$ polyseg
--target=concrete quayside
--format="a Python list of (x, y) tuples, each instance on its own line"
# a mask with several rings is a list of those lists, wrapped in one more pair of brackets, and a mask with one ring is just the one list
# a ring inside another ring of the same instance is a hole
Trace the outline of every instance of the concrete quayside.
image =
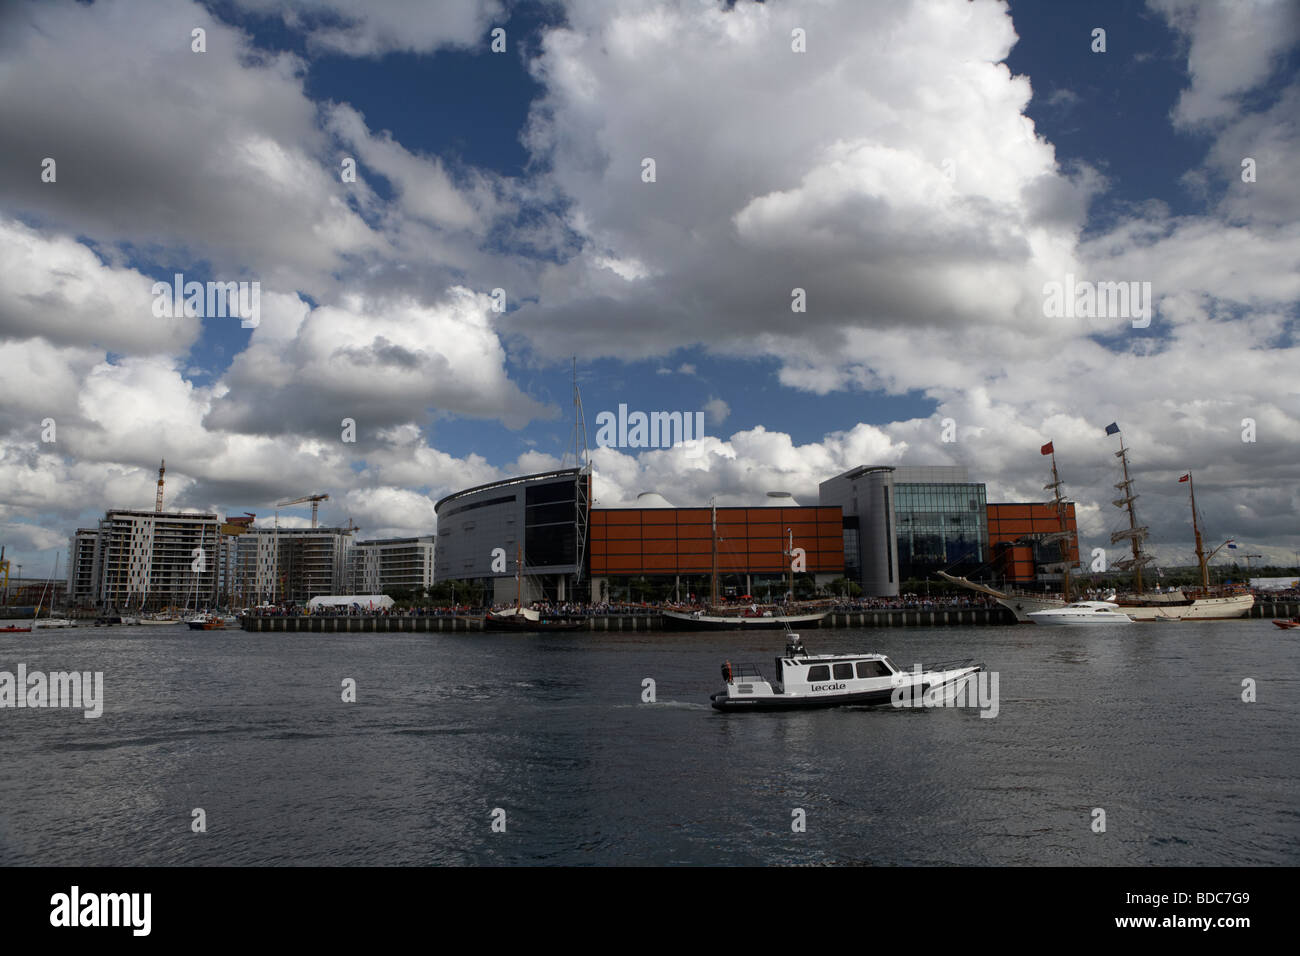
[[(240, 625), (245, 631), (299, 633), (452, 632), (483, 631), (482, 616), (390, 615), (317, 615), (308, 616), (244, 616)], [(872, 609), (854, 612), (831, 612), (821, 623), (820, 628), (909, 627), (915, 626), (1008, 625), (1016, 623), (1011, 612), (1000, 607)], [(662, 615), (653, 612), (644, 614), (592, 615), (586, 619), (587, 631), (654, 631), (664, 629)], [(1288, 618), (1300, 614), (1300, 602), (1274, 603), (1256, 603), (1247, 618)], [(1187, 627), (1195, 627), (1198, 622), (1185, 622)]]

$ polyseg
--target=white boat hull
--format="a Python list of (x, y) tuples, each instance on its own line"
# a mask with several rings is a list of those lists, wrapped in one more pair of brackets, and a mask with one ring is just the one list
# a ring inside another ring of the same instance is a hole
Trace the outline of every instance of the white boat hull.
[(1191, 604), (1151, 605), (1132, 605), (1119, 602), (1122, 610), (1136, 621), (1173, 620), (1219, 620), (1240, 618), (1246, 615), (1254, 605), (1254, 596), (1249, 594), (1220, 597), (1194, 599)]
[(1014, 595), (995, 599), (1014, 614), (1018, 623), (1031, 623), (1035, 620), (1028, 615), (1041, 611), (1061, 609), (1066, 606), (1064, 601), (1060, 599), (1047, 597), (1035, 597), (1023, 595)]
[(828, 612), (797, 615), (751, 616), (727, 615), (713, 615), (681, 612), (666, 611), (662, 612), (665, 628), (680, 630), (757, 630), (816, 627), (827, 617)]

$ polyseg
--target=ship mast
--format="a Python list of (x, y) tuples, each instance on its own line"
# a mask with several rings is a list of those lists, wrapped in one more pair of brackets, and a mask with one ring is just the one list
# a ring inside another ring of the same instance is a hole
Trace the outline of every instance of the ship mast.
[(516, 612), (518, 613), (521, 607), (521, 586), (522, 564), (522, 546), (520, 542), (517, 546), (516, 579)]
[(1062, 574), (1062, 586), (1063, 598), (1066, 604), (1071, 603), (1071, 589), (1070, 570), (1073, 563), (1071, 556), (1071, 539), (1075, 537), (1068, 529), (1066, 502), (1061, 492), (1062, 481), (1060, 480), (1052, 442), (1043, 447), (1048, 450), (1052, 460), (1052, 483), (1044, 486), (1044, 490), (1052, 490), (1054, 494), (1054, 503), (1058, 514), (1059, 530), (1056, 534), (1049, 536), (1048, 540), (1056, 540), (1059, 546), (1061, 559), (1060, 563), (1045, 566), (1047, 570), (1060, 570)]
[(788, 601), (793, 602), (794, 598), (794, 573), (793, 569), (794, 561), (793, 559), (794, 551), (792, 528), (788, 528), (787, 532), (789, 536), (789, 549), (785, 554), (790, 558), (789, 565), (790, 569), (789, 574), (789, 594)]
[(717, 539), (717, 521), (715, 500), (711, 499), (710, 503), (711, 507), (712, 543), (711, 590), (711, 606), (716, 606), (718, 602), (718, 562)]
[(1201, 576), (1202, 589), (1209, 590), (1209, 579), (1208, 564), (1204, 549), (1203, 540), (1198, 520), (1194, 494), (1194, 481), (1189, 470), (1187, 477), (1191, 499), (1191, 503), (1196, 550)]
[(1141, 546), (1149, 531), (1147, 527), (1138, 525), (1134, 505), (1138, 496), (1132, 493), (1132, 480), (1129, 473), (1126, 447), (1120, 432), (1120, 450), (1114, 454), (1121, 459), (1124, 480), (1113, 486), (1124, 493), (1124, 497), (1112, 501), (1115, 506), (1126, 510), (1129, 518), (1129, 529), (1112, 533), (1110, 543), (1114, 544), (1127, 539), (1130, 543), (1133, 558), (1117, 562), (1115, 566), (1122, 570), (1132, 569), (1134, 573), (1134, 594), (1143, 594), (1142, 567), (1150, 562), (1151, 558), (1142, 551)]

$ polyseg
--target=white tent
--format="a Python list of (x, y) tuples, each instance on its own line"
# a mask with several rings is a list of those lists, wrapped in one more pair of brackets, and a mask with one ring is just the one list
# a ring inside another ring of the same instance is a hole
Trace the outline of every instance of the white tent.
[(314, 610), (325, 608), (339, 608), (350, 609), (355, 605), (359, 606), (362, 610), (391, 608), (394, 604), (393, 599), (386, 595), (331, 595), (312, 597), (308, 603), (308, 608)]

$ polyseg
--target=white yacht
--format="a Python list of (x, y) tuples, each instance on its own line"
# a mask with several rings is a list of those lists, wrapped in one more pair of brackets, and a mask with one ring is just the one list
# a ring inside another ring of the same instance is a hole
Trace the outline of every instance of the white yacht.
[(1131, 624), (1134, 620), (1115, 603), (1100, 601), (1078, 601), (1060, 608), (1049, 609), (1031, 613), (1027, 616), (1035, 623), (1043, 625), (1086, 625)]
[(721, 711), (784, 710), (853, 705), (888, 705), (900, 699), (934, 702), (953, 700), (962, 689), (984, 666), (971, 660), (956, 661), (924, 666), (912, 672), (902, 671), (885, 655), (874, 653), (808, 655), (798, 636), (790, 633), (784, 657), (775, 659), (775, 683), (769, 681), (755, 665), (723, 663), (722, 674), (725, 684), (722, 692), (711, 695), (712, 707)]
[(33, 629), (60, 628), (66, 628), (75, 627), (76, 623), (72, 620), (65, 618), (60, 618), (50, 617), (33, 621)]

